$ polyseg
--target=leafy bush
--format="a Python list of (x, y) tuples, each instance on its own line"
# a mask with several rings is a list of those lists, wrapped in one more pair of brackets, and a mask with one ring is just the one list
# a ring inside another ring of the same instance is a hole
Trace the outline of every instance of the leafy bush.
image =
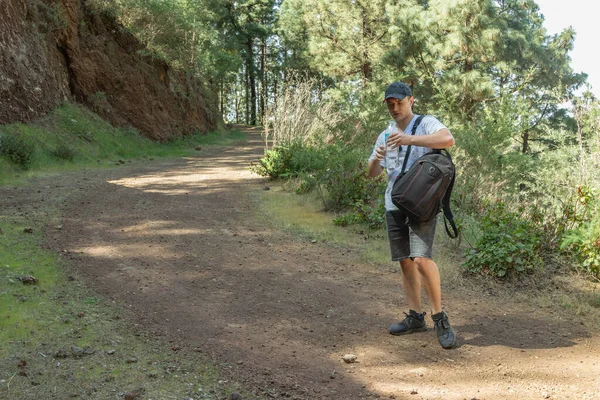
[(580, 262), (582, 266), (577, 266), (575, 269), (583, 270), (596, 276), (600, 276), (600, 197), (595, 189), (585, 186), (578, 186), (577, 191), (576, 204), (569, 208), (569, 216), (575, 226), (567, 230), (562, 237), (561, 246), (561, 250), (566, 250)]
[(385, 178), (371, 179), (368, 175), (363, 160), (365, 159), (364, 152), (357, 150), (350, 150), (343, 145), (333, 144), (320, 147), (313, 146), (298, 141), (286, 146), (282, 145), (265, 150), (264, 157), (250, 167), (254, 172), (262, 176), (291, 179), (286, 186), (298, 194), (304, 194), (316, 190), (323, 203), (326, 210), (337, 211), (348, 211), (347, 215), (336, 218), (334, 223), (345, 226), (356, 223), (365, 223), (374, 228), (383, 226), (384, 216), (383, 194), (386, 186)]
[(287, 145), (280, 145), (276, 146), (271, 149), (265, 149), (264, 156), (260, 159), (258, 163), (251, 166), (252, 171), (262, 176), (267, 176), (273, 179), (280, 177), (296, 177), (302, 174), (307, 174), (318, 171), (324, 171), (329, 163), (330, 149), (326, 147), (321, 148), (308, 145), (298, 141)]
[(307, 145), (299, 142), (296, 142), (290, 146), (291, 155), (290, 162), (290, 168), (295, 174), (308, 173), (326, 170), (331, 161), (332, 147), (328, 146), (319, 147)]
[(581, 228), (569, 231), (564, 235), (561, 247), (563, 249), (568, 249), (574, 253), (576, 259), (581, 262), (581, 266), (574, 269), (584, 270), (600, 278), (600, 225), (599, 220), (592, 224), (583, 225)]
[(358, 163), (350, 168), (343, 165), (338, 165), (332, 166), (325, 171), (320, 181), (324, 191), (321, 192), (323, 201), (327, 210), (340, 211), (353, 208), (359, 202), (367, 204), (372, 204), (383, 195), (384, 190), (381, 186), (381, 181), (371, 179), (368, 175), (365, 167), (362, 163)]
[[(372, 147), (374, 136), (385, 128), (389, 119), (386, 106), (382, 101), (381, 83), (377, 82), (368, 82), (365, 87), (361, 90), (360, 97), (360, 101), (356, 101), (356, 91), (355, 82), (340, 82), (334, 87), (328, 89), (327, 96), (339, 106), (339, 113), (344, 117), (336, 125), (336, 130), (333, 134), (336, 139), (353, 147)], [(391, 81), (397, 79), (397, 77), (389, 80)]]
[(318, 182), (317, 178), (311, 173), (300, 173), (297, 179), (294, 181), (293, 190), (295, 193), (300, 195), (309, 193), (316, 189)]
[(498, 277), (504, 277), (512, 273), (532, 272), (535, 268), (544, 265), (540, 253), (540, 239), (541, 233), (534, 223), (524, 218), (521, 214), (509, 211), (504, 202), (499, 201), (495, 203), (487, 205), (481, 220), (481, 229), (482, 233), (476, 244), (475, 248), (467, 251), (466, 259), (463, 265), (469, 272), (484, 272), (492, 274)]
[(29, 167), (34, 157), (35, 147), (33, 143), (15, 134), (5, 134), (0, 137), (0, 153), (14, 163), (25, 169)]
[(273, 179), (284, 176), (289, 176), (291, 171), (290, 167), (291, 153), (290, 148), (285, 146), (278, 146), (271, 149), (265, 149), (263, 158), (259, 159), (258, 164), (252, 164), (250, 168), (253, 172), (261, 176), (269, 177)]
[(384, 227), (385, 223), (385, 204), (383, 200), (383, 195), (380, 200), (375, 205), (371, 204), (366, 204), (360, 200), (355, 203), (352, 211), (335, 218), (333, 221), (335, 225), (344, 227), (355, 224), (365, 224), (374, 229), (378, 229)]
[(77, 152), (67, 145), (63, 143), (61, 143), (51, 152), (53, 156), (60, 160), (73, 161)]

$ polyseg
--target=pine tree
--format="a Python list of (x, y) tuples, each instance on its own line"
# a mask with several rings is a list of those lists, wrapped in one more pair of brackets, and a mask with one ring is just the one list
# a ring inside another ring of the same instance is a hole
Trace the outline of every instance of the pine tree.
[[(358, 0), (350, 2), (343, 0), (287, 0), (282, 8), (282, 23), (287, 24), (291, 32), (288, 36), (296, 41), (289, 41), (296, 45), (296, 54), (302, 57), (307, 53), (311, 67), (331, 77), (341, 80), (358, 80), (362, 89), (373, 79), (375, 71), (384, 52), (387, 32), (384, 0)], [(298, 45), (303, 40), (309, 44), (306, 50)]]

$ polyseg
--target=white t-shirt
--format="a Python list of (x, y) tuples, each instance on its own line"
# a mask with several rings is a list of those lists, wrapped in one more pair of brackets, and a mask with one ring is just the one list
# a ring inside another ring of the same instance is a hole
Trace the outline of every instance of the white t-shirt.
[[(387, 211), (399, 210), (391, 201), (391, 193), (394, 181), (401, 172), (407, 148), (407, 146), (401, 146), (399, 149), (399, 156), (397, 162), (392, 164), (388, 165), (383, 161), (380, 162), (381, 166), (387, 170), (388, 178), (388, 183), (385, 194), (385, 207)], [(447, 127), (436, 118), (428, 115), (423, 118), (417, 128), (415, 135), (427, 135), (432, 134)], [(412, 146), (410, 155), (407, 163), (406, 170), (408, 170), (417, 159), (432, 149), (418, 146)], [(385, 129), (378, 137), (369, 160), (375, 159), (376, 153), (376, 149), (381, 146), (385, 146), (385, 134), (388, 129)], [(413, 125), (418, 117), (418, 115), (414, 115), (414, 117), (406, 128), (404, 133), (410, 135), (412, 132)], [(390, 123), (393, 124), (392, 120)]]

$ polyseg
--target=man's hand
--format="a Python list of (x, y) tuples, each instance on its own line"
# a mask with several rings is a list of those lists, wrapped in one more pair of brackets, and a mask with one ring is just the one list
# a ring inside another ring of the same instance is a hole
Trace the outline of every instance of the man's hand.
[(377, 159), (379, 161), (383, 161), (385, 158), (386, 154), (386, 150), (385, 146), (379, 146), (375, 151), (375, 159)]
[(386, 154), (386, 150), (385, 146), (380, 146), (375, 149), (375, 157), (369, 161), (368, 166), (368, 173), (371, 178), (378, 176), (384, 170), (381, 166), (381, 162), (385, 159)]
[(406, 146), (410, 144), (411, 144), (411, 135), (403, 134), (405, 133), (396, 132), (391, 134), (390, 135), (386, 143), (391, 149), (394, 149), (401, 146)]

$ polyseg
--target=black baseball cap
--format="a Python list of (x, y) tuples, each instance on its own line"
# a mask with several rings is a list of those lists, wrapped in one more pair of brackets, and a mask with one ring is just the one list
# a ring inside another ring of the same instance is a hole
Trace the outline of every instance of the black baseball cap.
[(402, 82), (394, 82), (388, 86), (385, 91), (385, 96), (384, 101), (390, 98), (395, 98), (401, 100), (408, 96), (408, 97), (412, 97), (412, 91), (410, 87), (406, 84)]

